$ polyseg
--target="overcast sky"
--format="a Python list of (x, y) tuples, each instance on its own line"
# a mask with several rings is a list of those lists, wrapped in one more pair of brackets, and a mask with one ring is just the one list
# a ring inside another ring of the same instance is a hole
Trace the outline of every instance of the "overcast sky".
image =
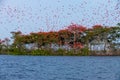
[(25, 34), (32, 32), (44, 31), (57, 30), (65, 28), (68, 25), (72, 23), (75, 23), (89, 27), (96, 24), (106, 25), (109, 26), (109, 25), (113, 26), (120, 22), (120, 12), (119, 5), (117, 5), (119, 1), (120, 0), (0, 0), (0, 38), (10, 37), (11, 36), (10, 33), (12, 31), (16, 31), (20, 30), (21, 31)]

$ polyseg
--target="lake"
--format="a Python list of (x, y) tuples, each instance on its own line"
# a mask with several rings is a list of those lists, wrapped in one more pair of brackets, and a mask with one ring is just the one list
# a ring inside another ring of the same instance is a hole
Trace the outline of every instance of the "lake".
[(89, 56), (91, 57), (87, 57), (63, 56), (14, 56), (4, 55), (0, 55), (0, 80), (120, 80), (120, 57), (95, 57)]

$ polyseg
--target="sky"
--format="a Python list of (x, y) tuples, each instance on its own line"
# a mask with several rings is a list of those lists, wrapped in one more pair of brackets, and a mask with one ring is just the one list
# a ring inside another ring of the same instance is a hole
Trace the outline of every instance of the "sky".
[(52, 31), (66, 28), (66, 27), (72, 23), (74, 23), (82, 25), (88, 27), (90, 27), (96, 24), (99, 24), (107, 26), (114, 26), (119, 22), (120, 22), (120, 0), (0, 0), (0, 39), (3, 39), (7, 37), (9, 38), (11, 37), (11, 33), (9, 32), (16, 31), (22, 31), (24, 35), (25, 34), (29, 34), (30, 32), (49, 31), (53, 30)]

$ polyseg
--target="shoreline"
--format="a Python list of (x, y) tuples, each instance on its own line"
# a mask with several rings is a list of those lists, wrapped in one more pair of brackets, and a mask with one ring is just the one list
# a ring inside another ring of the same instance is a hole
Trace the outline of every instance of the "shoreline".
[(116, 55), (107, 55), (109, 54), (105, 55), (87, 55), (75, 54), (69, 55), (65, 55), (55, 54), (57, 55), (53, 54), (55, 55), (52, 54), (48, 55), (49, 54), (45, 55), (32, 54), (25, 54), (13, 53), (0, 53), (0, 55), (4, 55), (17, 56), (64, 56), (62, 57), (67, 56), (74, 56), (78, 57), (76, 56), (81, 57), (87, 56), (86, 57), (88, 56), (89, 58), (89, 56), (94, 57), (94, 56), (97, 57), (102, 57), (107, 56), (105, 57), (110, 56), (112, 57), (113, 56), (120, 56), (120, 54)]

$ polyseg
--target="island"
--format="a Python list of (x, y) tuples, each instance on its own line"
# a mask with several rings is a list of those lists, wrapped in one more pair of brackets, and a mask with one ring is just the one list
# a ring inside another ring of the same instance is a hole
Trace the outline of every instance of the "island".
[[(50, 56), (115, 56), (120, 55), (120, 27), (119, 23), (115, 26), (109, 26), (95, 25), (90, 28), (78, 24), (72, 23), (69, 25), (65, 27), (67, 28), (57, 31), (53, 31), (45, 32), (39, 31), (41, 32), (32, 32), (28, 34), (24, 34), (20, 31), (15, 31), (11, 32), (12, 36), (10, 41), (9, 37), (4, 39), (5, 40), (0, 40), (0, 54), (11, 55), (31, 55)], [(10, 43), (11, 39), (13, 41), (10, 45)]]

